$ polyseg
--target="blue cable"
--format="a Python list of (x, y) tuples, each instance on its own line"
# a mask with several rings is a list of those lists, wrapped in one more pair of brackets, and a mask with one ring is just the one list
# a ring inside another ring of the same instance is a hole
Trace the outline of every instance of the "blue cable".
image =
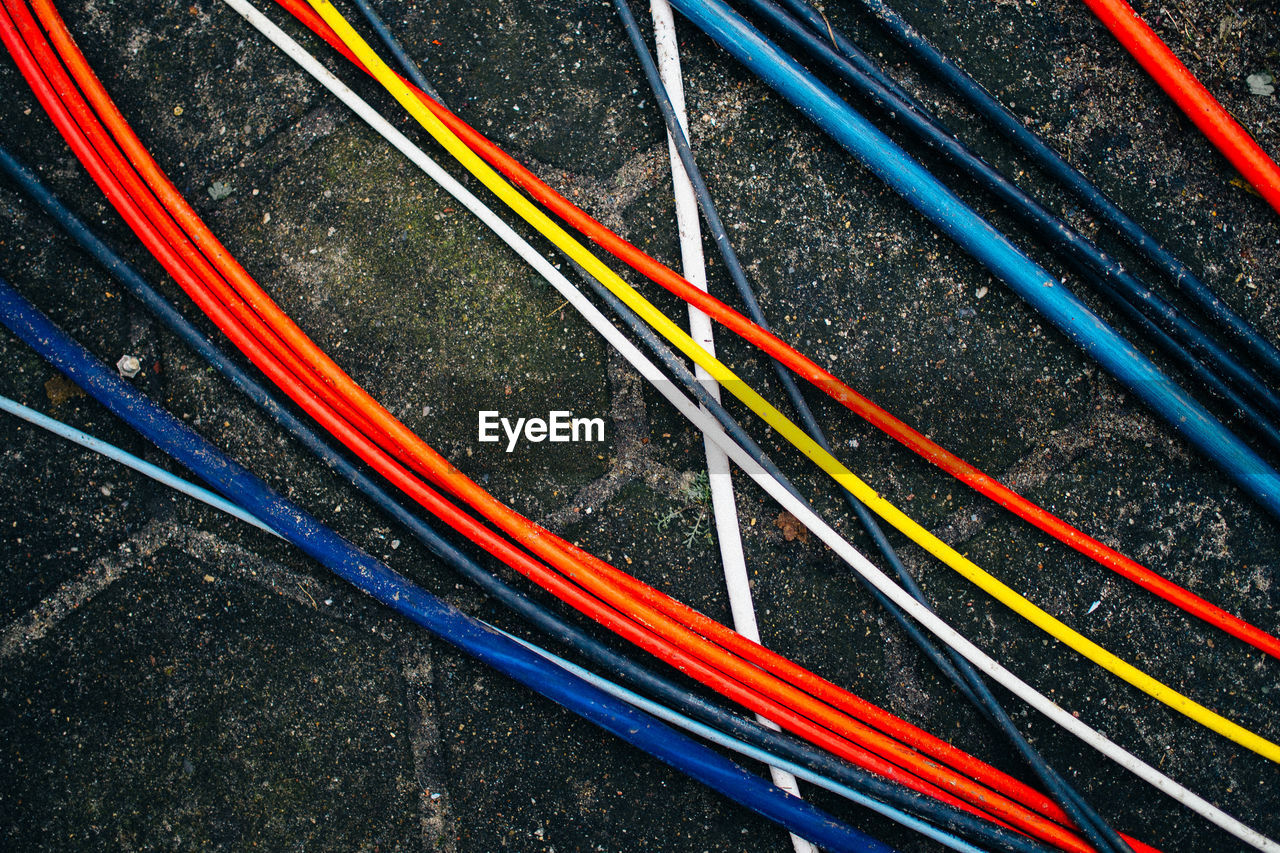
[(744, 806), (825, 848), (860, 853), (888, 853), (892, 848), (835, 819), (810, 804), (784, 792), (695, 741), (566, 672), (430, 594), (339, 536), (298, 506), (271, 491), (266, 484), (121, 379), (55, 325), (4, 280), (0, 278), (0, 322), (119, 417), (214, 488), (262, 520), (296, 546), (360, 590), (463, 651)]
[(1259, 431), (1277, 428), (1268, 419), (1280, 414), (1280, 398), (1260, 378), (1168, 301), (1156, 294), (1116, 259), (1099, 251), (1085, 236), (1051, 212), (971, 150), (914, 98), (903, 98), (868, 72), (875, 66), (865, 54), (842, 55), (827, 42), (828, 36), (820, 36), (772, 0), (739, 0), (743, 4), (800, 47), (802, 51), (838, 75), (879, 110), (937, 152), (980, 187), (989, 192), (1051, 245), (1051, 249), (1080, 272), (1085, 282), (1093, 284), (1113, 305), (1134, 307), (1168, 334), (1154, 339), (1165, 350), (1169, 336), (1182, 346), (1165, 351), (1191, 372), (1197, 366), (1219, 370), (1219, 375), (1250, 395), (1271, 413), (1258, 424)]
[[(758, 748), (629, 690), (589, 670), (572, 663), (526, 640), (483, 622), (488, 627), (504, 635), (568, 672), (636, 708), (711, 742), (763, 763), (783, 769), (804, 780), (838, 794), (854, 803), (872, 810), (961, 853), (984, 853), (981, 849), (924, 821), (880, 802), (855, 789), (827, 778), (802, 765), (782, 759), (763, 749)], [(280, 535), (250, 513), (201, 487), (174, 475), (123, 450), (0, 395), (0, 408), (50, 432), (136, 470), (175, 490), (196, 498), (274, 536)]]
[(430, 551), (489, 594), (540, 629), (605, 668), (672, 706), (781, 757), (787, 757), (912, 814), (925, 816), (937, 826), (990, 845), (990, 849), (1012, 853), (1042, 853), (1046, 849), (1030, 839), (853, 766), (809, 744), (735, 714), (624, 656), (511, 586), (450, 543), (317, 434), (315, 430), (275, 399), (274, 395), (213, 344), (43, 185), (33, 171), (0, 146), (0, 171), (4, 172), (123, 286), (157, 316), (172, 332), (198, 353), (279, 425), (286, 429), (308, 449), (414, 535)]
[(163, 484), (275, 536), (280, 536), (257, 518), (237, 505), (210, 491), (173, 474), (118, 447), (56, 420), (6, 397), (0, 395), (0, 409), (72, 442), (107, 457)]
[[(944, 55), (898, 13), (881, 0), (855, 0), (882, 28), (935, 76), (942, 80), (976, 111), (992, 123), (998, 131), (1025, 151), (1039, 167), (1062, 183), (1084, 204), (1171, 279), (1176, 287), (1229, 332), (1268, 368), (1273, 379), (1280, 374), (1280, 351), (1226, 304), (1184, 264), (1114, 203), (1087, 178), (1044, 142), (980, 84)], [(808, 5), (794, 0), (782, 1), (803, 16), (821, 33), (829, 32), (826, 26), (818, 26)], [(839, 48), (844, 51), (853, 46), (837, 31), (833, 31)]]
[(1213, 461), (1276, 518), (1280, 518), (1280, 477), (1266, 462), (1158, 370), (1147, 358), (1106, 324), (1062, 284), (1025, 255), (897, 145), (720, 0), (670, 0), (682, 14), (788, 100), (933, 223), (1014, 290)]

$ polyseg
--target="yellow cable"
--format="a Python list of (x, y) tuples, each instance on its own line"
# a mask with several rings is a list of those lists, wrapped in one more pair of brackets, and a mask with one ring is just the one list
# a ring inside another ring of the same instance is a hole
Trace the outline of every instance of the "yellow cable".
[(606, 287), (812, 461), (896, 529), (1010, 609), (1093, 662), (1184, 715), (1272, 761), (1280, 764), (1280, 746), (1229, 720), (1176, 691), (1098, 645), (1042, 609), (947, 545), (873, 490), (698, 343), (491, 168), (423, 105), (407, 85), (387, 66), (328, 0), (307, 0), (383, 86), (427, 132), (504, 203)]

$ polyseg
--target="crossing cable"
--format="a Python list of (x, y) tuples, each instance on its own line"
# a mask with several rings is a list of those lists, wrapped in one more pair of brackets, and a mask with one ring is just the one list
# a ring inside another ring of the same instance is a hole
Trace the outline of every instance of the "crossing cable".
[[(1064, 185), (1090, 212), (1115, 231), (1154, 266), (1162, 271), (1175, 286), (1265, 365), (1273, 382), (1280, 376), (1280, 350), (1211, 290), (1190, 267), (1170, 252), (1154, 237), (1113, 202), (1099, 188), (1046, 143), (986, 89), (936, 47), (884, 0), (854, 0), (874, 21), (934, 77), (942, 81), (1000, 133), (1026, 153), (1036, 165)], [(804, 0), (781, 0), (792, 11), (803, 18), (819, 34), (831, 33), (842, 54), (855, 61), (861, 51)], [(910, 98), (909, 94), (884, 74), (878, 77), (881, 83)]]
[[(874, 748), (909, 764), (922, 776), (945, 782), (949, 790), (959, 791), (984, 807), (1060, 840), (1055, 843), (1067, 845), (1067, 849), (1076, 849), (1073, 837), (1046, 823), (1020, 806), (973, 784), (938, 765), (920, 762), (918, 756), (845, 715), (850, 711), (876, 721), (876, 725), (885, 726), (917, 747), (923, 747), (959, 766), (984, 775), (999, 788), (1016, 792), (1018, 796), (1053, 815), (1053, 804), (1019, 783), (992, 771), (983, 764), (919, 730), (912, 727), (776, 655), (745, 640), (717, 623), (637, 582), (633, 578), (581, 552), (587, 561), (575, 568), (570, 565), (570, 573), (616, 605), (623, 597), (630, 601), (629, 609), (638, 612), (647, 620), (646, 624), (664, 629), (662, 636), (647, 634), (616, 612), (600, 606), (600, 602), (559, 575), (552, 573), (520, 551), (513, 550), (510, 545), (449, 504), (390, 460), (362, 434), (321, 406), (312, 392), (290, 377), (253, 338), (247, 337), (222, 305), (211, 303), (207, 294), (190, 277), (190, 272), (174, 262), (171, 249), (157, 244), (153, 224), (139, 219), (130, 199), (121, 195), (121, 190), (104, 171), (105, 165), (98, 160), (97, 150), (89, 146), (44, 77), (35, 61), (15, 32), (12, 21), (5, 15), (0, 20), (0, 33), (60, 130), (112, 201), (171, 273), (225, 332), (297, 402), (377, 470), (394, 481), (410, 495), (455, 528), (571, 604), (646, 649), (673, 663), (734, 699), (782, 723), (847, 758), (863, 762), (864, 766), (956, 804), (962, 803), (932, 783), (923, 781), (864, 749), (851, 743), (792, 711), (792, 707), (802, 707), (824, 724), (835, 723), (839, 729), (874, 744)], [(141, 163), (151, 171), (160, 189), (192, 228), (199, 230), (206, 246), (219, 248), (217, 254), (227, 265), (234, 262), (167, 180), (130, 130), (85, 63), (65, 29), (65, 25), (50, 27), (58, 33), (64, 55), (81, 74), (81, 78), (117, 125), (117, 130), (128, 143)], [(461, 480), (461, 475), (369, 398), (361, 398), (370, 403), (368, 411), (399, 431), (419, 454), (419, 458), (445, 467), (436, 468), (436, 473), (448, 475), (454, 482), (468, 484), (472, 495), (482, 495), (481, 503), (511, 513), (469, 481)], [(692, 642), (735, 677), (746, 677), (755, 687), (747, 687), (706, 666), (703, 662), (669, 641), (673, 637), (685, 643)], [(666, 382), (659, 382), (658, 388), (703, 430), (716, 430), (714, 424), (708, 421)], [(708, 646), (708, 640), (692, 634), (664, 613), (673, 613), (720, 641), (746, 655), (747, 659), (738, 659), (718, 647)], [(540, 271), (550, 280), (565, 288), (568, 299), (581, 298), (561, 276), (526, 245), (524, 249), (532, 261), (541, 262)], [(241, 268), (241, 286), (256, 291), (255, 311), (280, 311)], [(363, 393), (343, 372), (329, 362), (333, 384)], [(324, 357), (296, 326), (292, 326), (294, 344), (309, 347), (312, 354), (324, 362)], [(628, 357), (653, 382), (654, 368), (631, 347)], [(819, 700), (781, 682), (774, 673), (780, 673), (824, 697)], [(22, 21), (25, 34), (43, 49), (48, 49), (29, 17)], [(515, 246), (520, 238), (489, 214), (492, 226)], [(763, 471), (748, 458), (742, 463), (757, 480), (772, 484)], [(479, 203), (454, 181), (449, 190), (474, 207)], [(80, 113), (77, 119), (88, 126), (95, 124), (82, 101), (75, 101)], [(117, 160), (123, 160), (108, 139), (100, 139), (95, 143)], [(74, 87), (60, 76), (60, 66), (49, 65), (49, 69), (60, 81), (69, 97)], [(612, 581), (607, 581), (586, 571), (594, 565), (602, 566)], [(594, 322), (607, 334), (617, 334), (597, 312)], [(785, 705), (756, 692), (761, 686), (784, 699)], [(547, 531), (538, 529), (546, 546), (560, 541)], [(770, 667), (770, 672), (751, 670), (751, 666), (761, 663)], [(24, 5), (6, 2), (6, 7), (24, 13)], [(813, 703), (831, 700), (843, 710), (837, 711), (826, 705)], [(630, 347), (629, 341), (615, 340), (617, 346)], [(55, 25), (61, 25), (60, 18), (50, 17), (48, 21)], [(47, 4), (42, 11), (57, 13)], [(267, 333), (263, 328), (255, 333), (264, 337)], [(332, 79), (327, 85), (343, 87)], [(727, 439), (721, 439), (727, 447), (734, 447)], [(610, 582), (619, 583), (621, 588), (609, 587)], [(450, 181), (447, 175), (439, 173), (440, 179)], [(395, 132), (387, 125), (381, 132)], [(134, 193), (145, 194), (142, 188), (135, 188)], [(164, 217), (157, 209), (150, 215)], [(347, 98), (355, 98), (354, 94), (346, 90)], [(654, 610), (654, 606), (663, 607), (665, 612)], [(401, 146), (408, 146), (407, 140), (401, 139)], [(46, 62), (57, 62), (46, 55)], [(434, 166), (426, 161), (420, 165)], [(835, 538), (834, 530), (827, 534)], [(567, 542), (559, 546), (568, 549)]]
[[(665, 121), (669, 137), (731, 276), (753, 320), (763, 328), (768, 328), (762, 310), (735, 252), (692, 151), (685, 126), (644, 40), (627, 0), (613, 0)], [(967, 660), (952, 650), (956, 685), (1011, 743), (1047, 789), (1097, 850), (1131, 853), (1131, 849), (1067, 781), (1050, 766), (1025, 738)], [(850, 491), (841, 489), (845, 499), (866, 531), (874, 540), (904, 588), (925, 607), (930, 606), (921, 590), (864, 505)], [(787, 369), (774, 359), (773, 364), (793, 406), (811, 437), (829, 451), (830, 445)], [(932, 657), (937, 655), (932, 643), (916, 632), (911, 637), (928, 645), (921, 650)], [(904, 618), (899, 609), (890, 604), (890, 612), (902, 622)]]
[(317, 434), (313, 429), (275, 399), (274, 395), (214, 345), (41, 183), (35, 174), (0, 146), (0, 171), (4, 172), (68, 233), (89, 254), (164, 325), (343, 480), (353, 485), (396, 521), (404, 526), (430, 551), (497, 600), (551, 636), (611, 672), (678, 709), (773, 754), (800, 763), (898, 809), (925, 817), (946, 831), (955, 832), (996, 849), (1020, 853), (1042, 853), (1043, 848), (1025, 837), (877, 777), (791, 736), (780, 734), (732, 713), (621, 655), (500, 579), (450, 543)]
[(1028, 853), (1040, 853), (1042, 848), (1019, 833), (1014, 833), (870, 774), (798, 739), (778, 733), (736, 715), (621, 655), (503, 581), (450, 543), (328, 443), (309, 426), (276, 400), (275, 396), (213, 344), (67, 208), (25, 167), (0, 146), (0, 168), (156, 318), (340, 477), (357, 488), (386, 513), (408, 530), (430, 551), (497, 600), (563, 644), (578, 651), (598, 665), (678, 709), (773, 754), (800, 763), (896, 808), (926, 817), (944, 830), (955, 832), (996, 849)]
[[(474, 151), (567, 222), (634, 269), (701, 310), (771, 356), (860, 417), (924, 458), (1051, 536), (1182, 609), (1275, 657), (1280, 657), (1280, 639), (1210, 603), (1066, 523), (948, 451), (848, 387), (834, 375), (719, 300), (703, 292), (596, 221), (440, 104), (419, 92), (418, 99)], [(276, 0), (276, 2), (363, 71), (369, 72), (304, 0)]]
[[(729, 458), (710, 436), (703, 434), (703, 444), (717, 543), (720, 553), (732, 624), (737, 632), (759, 644), (761, 639), (745, 556)], [(697, 203), (689, 175), (684, 170), (672, 136), (668, 135), (668, 150), (677, 228), (683, 271), (689, 281), (704, 291), (708, 289)], [(662, 55), (663, 73), (670, 80), (683, 116), (683, 86), (672, 11), (660, 0), (650, 8), (655, 36)], [(711, 355), (715, 355), (714, 331), (710, 318), (693, 305), (687, 305), (689, 335)], [(770, 765), (770, 776), (778, 787), (800, 797), (800, 790), (795, 776), (782, 768)], [(719, 399), (721, 389), (701, 365), (695, 367), (696, 379), (705, 386), (710, 396)], [(818, 848), (810, 841), (792, 833), (790, 840), (794, 853), (819, 853)], [(771, 725), (765, 717), (757, 717), (762, 724)]]
[[(998, 673), (1004, 677), (1004, 683), (1035, 705), (1062, 725), (1099, 748), (1118, 758), (1127, 762), (1126, 766), (1147, 780), (1178, 797), (1185, 803), (1210, 819), (1238, 833), (1243, 833), (1242, 837), (1253, 839), (1262, 838), (1199, 798), (1169, 780), (1157, 771), (1125, 753), (1113, 744), (1089, 730), (1070, 715), (1063, 712), (1034, 691), (1001, 669), (988, 658), (961, 638), (930, 614), (921, 613), (917, 616), (933, 630), (946, 635), (949, 641), (960, 645), (976, 661), (980, 661), (983, 668), (993, 674)], [(736, 448), (726, 440), (724, 445), (734, 459), (778, 499), (788, 506), (817, 534), (846, 558), (861, 565), (861, 570), (872, 574), (885, 591), (892, 595), (896, 593), (901, 597), (901, 592), (872, 566), (858, 563), (861, 557), (818, 518), (805, 508), (796, 503), (787, 492), (764, 476), (762, 471), (748, 458), (735, 455)], [(688, 405), (686, 400), (683, 405), (673, 394), (670, 398), (701, 428), (715, 430), (714, 425), (702, 419), (701, 413)], [(31, 69), (22, 63), (28, 56), (13, 45), (11, 24), (2, 31), (6, 38), (6, 42), (19, 60), (25, 74)], [(32, 81), (41, 95), (43, 101), (49, 97), (46, 83), (43, 89), (38, 85), (38, 81)], [(462, 197), (467, 196), (461, 187), (456, 185), (452, 188)], [(335, 380), (344, 380), (349, 383), (349, 379), (339, 372), (335, 373)], [(398, 423), (383, 414), (384, 422), (393, 425)], [(419, 450), (429, 458), (429, 449), (419, 445)], [(908, 598), (902, 597), (906, 608), (914, 603)], [(323, 70), (317, 67), (311, 71), (323, 76)], [(632, 360), (644, 372), (644, 363)], [(83, 158), (86, 156), (82, 149), (77, 149), (77, 154)], [(340, 88), (336, 81), (331, 81), (327, 85)], [(67, 131), (64, 123), (58, 126), (66, 135)], [(394, 134), (394, 130), (388, 127), (383, 129), (389, 134)], [(722, 628), (711, 623), (711, 630)], [(407, 145), (407, 141), (401, 140), (398, 145)], [(309, 343), (305, 337), (299, 334), (301, 340)], [(207, 234), (206, 238), (212, 241), (212, 235)], [(194, 217), (188, 208), (187, 215)], [(59, 113), (54, 109), (55, 119)], [(74, 140), (69, 137), (69, 141), (75, 145)], [(277, 33), (278, 37), (283, 37), (283, 33)], [(65, 36), (65, 26), (61, 30)], [(766, 650), (756, 650), (763, 654)], [(7, 17), (3, 21), (9, 24)], [(237, 0), (238, 5), (245, 5)], [(476, 486), (474, 491), (481, 491)], [(1261, 844), (1267, 841), (1263, 838)], [(374, 408), (375, 413), (380, 411)], [(746, 648), (750, 649), (749, 643)]]
[[(1204, 707), (1111, 653), (1044, 611), (956, 551), (871, 489), (719, 361), (710, 356), (680, 328), (519, 193), (470, 150), (417, 99), (405, 83), (380, 60), (328, 0), (308, 0), (316, 10), (411, 115), (480, 181), (536, 229), (601, 281), (689, 357), (704, 366), (713, 377), (824, 470), (882, 517), (940, 560), (1029, 621), (1109, 671), (1194, 720), (1271, 760), (1280, 762), (1280, 746)], [(544, 541), (536, 539), (529, 541), (535, 548)], [(1146, 363), (1131, 347), (1132, 356)], [(725, 637), (732, 642), (737, 635)]]

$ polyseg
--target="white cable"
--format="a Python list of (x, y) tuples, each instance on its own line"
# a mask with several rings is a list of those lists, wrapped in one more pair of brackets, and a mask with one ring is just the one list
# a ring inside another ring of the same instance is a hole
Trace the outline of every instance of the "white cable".
[(276, 537), (281, 538), (276, 532), (245, 510), (209, 490), (188, 481), (100, 439), (76, 429), (6, 397), (0, 396), (0, 410), (8, 412), (30, 423), (135, 470), (171, 488), (256, 527)]
[[(704, 432), (703, 439), (714, 518), (733, 626), (738, 633), (758, 644), (761, 640), (744, 555), (740, 526), (728, 457), (709, 435)], [(672, 170), (673, 191), (684, 277), (703, 292), (708, 291), (697, 201), (674, 140), (668, 132), (669, 158)], [(689, 140), (680, 61), (673, 14), (667, 0), (651, 0), (650, 6), (659, 71), (680, 126)], [(715, 354), (713, 327), (710, 318), (693, 304), (688, 304), (690, 336), (711, 355)], [(771, 765), (770, 774), (775, 785), (797, 797), (801, 796), (795, 775)], [(716, 401), (720, 401), (720, 386), (703, 366), (695, 363), (695, 377)], [(795, 853), (820, 853), (815, 844), (793, 833), (789, 834)], [(776, 724), (760, 715), (756, 718), (765, 725), (776, 728)]]
[(1250, 845), (1267, 853), (1280, 853), (1280, 845), (1220, 809), (1152, 767), (1073, 716), (1006, 669), (937, 616), (914, 599), (845, 540), (819, 516), (772, 477), (721, 430), (720, 426), (674, 386), (575, 286), (506, 223), (246, 0), (224, 0), (445, 190), (477, 216), (554, 287), (653, 387), (696, 427), (712, 437), (730, 459), (842, 559), (933, 634), (971, 661), (975, 666), (1071, 734), (1212, 823)]

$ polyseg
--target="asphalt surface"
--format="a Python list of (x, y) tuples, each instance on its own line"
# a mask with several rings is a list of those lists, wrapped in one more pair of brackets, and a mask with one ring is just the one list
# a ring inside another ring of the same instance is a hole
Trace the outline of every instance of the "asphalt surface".
[[(380, 609), (281, 543), (6, 416), (0, 422), (0, 840), (6, 850), (758, 851), (788, 849), (782, 831), (615, 741)], [(173, 180), (255, 277), (342, 366), (435, 448), (513, 507), (719, 619), (728, 615), (699, 475), (701, 440), (504, 247), (219, 2), (65, 1), (58, 6), (110, 93)], [(1276, 633), (1278, 525), (1021, 301), (724, 54), (679, 20), (696, 152), (776, 330), (893, 413), (1079, 527), (1234, 612)], [(903, 2), (901, 10), (1167, 244), (1273, 341), (1280, 332), (1280, 228), (1276, 219), (1075, 0)], [(456, 111), (605, 223), (669, 264), (679, 258), (661, 120), (609, 2), (379, 3), (382, 12)], [(1190, 696), (1273, 739), (1280, 738), (1278, 664), (1050, 542), (814, 395), (840, 456), (889, 498), (1041, 606)], [(144, 367), (132, 382), (342, 533), (472, 614), (525, 631), (322, 469), (160, 327), (9, 184), (0, 181), (0, 272), (109, 363), (132, 353)], [(816, 540), (786, 539), (773, 503), (739, 477), (737, 497), (763, 637), (771, 647), (1011, 772), (1025, 771)], [(1270, 836), (1280, 835), (1275, 766), (1189, 722), (1050, 641), (917, 550), (902, 552), (943, 616), (1043, 692), (1166, 773)], [(1270, 152), (1280, 151), (1280, 94), (1251, 94), (1248, 75), (1280, 72), (1280, 12), (1272, 2), (1138, 4), (1162, 36)], [(1240, 845), (1011, 702), (1019, 725), (1116, 826), (1168, 851), (1237, 851)], [(0, 137), (194, 319), (197, 312), (104, 203), (7, 58), (0, 62)], [(1087, 215), (1005, 147), (843, 3), (826, 11), (988, 156), (1127, 263), (1147, 273)], [(0, 391), (160, 463), (159, 455), (7, 333), (0, 334)], [(477, 412), (536, 418), (558, 408), (607, 421), (603, 443), (480, 443)], [(820, 477), (752, 426), (777, 461), (857, 545), (870, 547)], [(941, 849), (819, 792), (812, 799), (908, 852)], [(768, 364), (755, 350), (721, 334), (722, 358), (776, 396)], [(305, 42), (389, 115), (394, 105), (310, 40)], [(720, 263), (711, 264), (712, 291), (736, 305)], [(1003, 226), (1007, 216), (959, 181), (960, 191)], [(635, 284), (681, 320), (684, 310), (655, 287)], [(1023, 234), (1036, 259), (1062, 269)]]

